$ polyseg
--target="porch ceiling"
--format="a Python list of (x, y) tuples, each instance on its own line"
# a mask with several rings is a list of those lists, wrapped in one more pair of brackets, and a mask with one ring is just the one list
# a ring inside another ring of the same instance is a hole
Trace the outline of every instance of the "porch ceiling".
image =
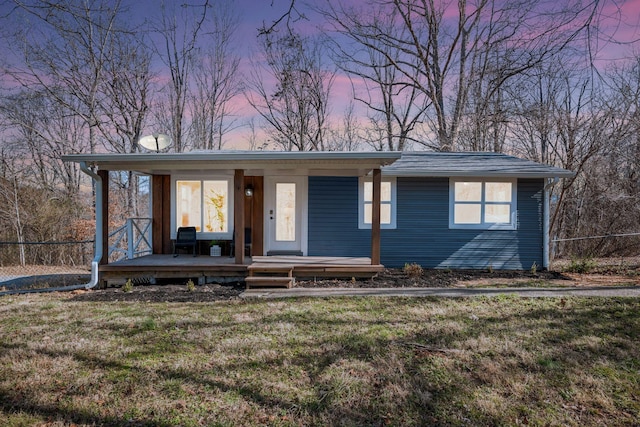
[(168, 174), (179, 171), (245, 170), (247, 174), (262, 174), (266, 171), (293, 170), (299, 169), (308, 171), (311, 175), (316, 174), (321, 175), (326, 171), (339, 171), (361, 175), (377, 168), (391, 164), (402, 156), (400, 152), (290, 152), (268, 151), (209, 151), (205, 152), (171, 153), (100, 154), (75, 154), (62, 156), (63, 161), (80, 163), (85, 162), (102, 170), (123, 170), (151, 174)]

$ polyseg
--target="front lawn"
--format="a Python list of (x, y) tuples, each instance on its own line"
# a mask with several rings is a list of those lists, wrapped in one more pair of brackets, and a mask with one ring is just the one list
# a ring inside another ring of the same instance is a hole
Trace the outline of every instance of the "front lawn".
[(0, 425), (158, 425), (162, 426), (339, 425), (554, 425), (585, 426), (640, 425), (640, 299), (540, 298), (501, 297), (464, 299), (436, 299), (368, 298), (225, 301), (210, 303), (77, 302), (70, 294), (50, 294), (0, 297)]

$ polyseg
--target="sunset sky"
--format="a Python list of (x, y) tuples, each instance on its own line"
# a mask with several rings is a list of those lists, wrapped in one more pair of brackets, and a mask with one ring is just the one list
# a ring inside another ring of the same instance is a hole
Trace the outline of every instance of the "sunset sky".
[[(593, 28), (598, 30), (597, 43), (592, 53), (597, 67), (603, 68), (613, 63), (627, 60), (640, 53), (640, 0), (632, 0), (620, 1), (608, 0), (603, 2), (597, 24)], [(250, 68), (249, 58), (258, 54), (257, 45), (257, 30), (264, 25), (269, 25), (287, 11), (291, 3), (291, 0), (237, 0), (233, 3), (237, 11), (240, 22), (236, 32), (237, 53), (242, 57), (241, 72), (248, 75)], [(332, 88), (331, 110), (334, 120), (340, 120), (352, 96), (351, 83), (345, 75), (338, 74)], [(146, 20), (158, 19), (160, 13), (159, 0), (125, 1), (131, 6), (131, 21), (142, 23)], [(308, 5), (310, 1), (296, 0), (296, 9), (308, 19), (299, 20), (294, 24), (297, 30), (310, 35), (319, 31), (318, 27), (322, 24), (318, 16)], [(234, 101), (240, 122), (245, 123), (257, 114), (248, 105), (244, 96), (238, 96)], [(228, 148), (244, 148), (248, 132), (246, 126), (236, 130), (229, 138)], [(14, 4), (12, 0), (0, 0), (0, 16), (5, 16)], [(161, 63), (156, 63), (155, 67), (160, 79), (168, 77)], [(0, 47), (8, 59), (7, 52), (10, 48), (4, 39)], [(362, 4), (359, 0), (347, 0), (354, 5)], [(545, 4), (554, 5), (554, 1), (550, 0)], [(320, 0), (315, 0), (310, 3), (318, 4)], [(190, 4), (198, 4), (193, 0)]]

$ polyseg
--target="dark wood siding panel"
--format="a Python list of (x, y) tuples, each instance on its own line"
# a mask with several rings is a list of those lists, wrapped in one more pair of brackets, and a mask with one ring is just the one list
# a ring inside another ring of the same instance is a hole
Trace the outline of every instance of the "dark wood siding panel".
[(245, 227), (251, 229), (251, 244), (252, 242), (251, 253), (252, 256), (259, 256), (263, 255), (263, 249), (264, 217), (263, 213), (264, 207), (264, 180), (262, 176), (245, 176), (245, 187), (250, 185), (253, 189), (253, 197), (245, 197)]
[(313, 256), (370, 256), (371, 246), (371, 235), (370, 230), (358, 230), (358, 177), (322, 177), (310, 176), (309, 180), (308, 215), (308, 255)]

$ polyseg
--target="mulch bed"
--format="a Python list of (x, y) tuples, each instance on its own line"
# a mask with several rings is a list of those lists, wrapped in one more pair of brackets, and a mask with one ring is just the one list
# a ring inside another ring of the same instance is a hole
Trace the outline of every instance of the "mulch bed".
[(373, 278), (365, 280), (338, 280), (334, 279), (328, 280), (302, 280), (297, 282), (297, 287), (329, 288), (333, 287), (352, 288), (383, 288), (406, 287), (437, 288), (450, 287), (468, 281), (483, 279), (515, 279), (556, 280), (569, 279), (561, 273), (550, 271), (545, 271), (533, 273), (529, 271), (499, 270), (490, 271), (486, 270), (455, 270), (425, 269), (419, 277), (415, 278), (410, 277), (401, 269), (387, 269)]
[(134, 285), (132, 292), (124, 292), (121, 287), (83, 291), (73, 291), (72, 300), (77, 301), (110, 302), (126, 301), (127, 302), (205, 302), (226, 301), (238, 298), (241, 293), (245, 290), (244, 284), (233, 283), (235, 284), (208, 284), (200, 286), (196, 286), (192, 292), (188, 290), (186, 284), (172, 284), (152, 285), (146, 284)]
[[(458, 286), (466, 281), (482, 279), (518, 279), (559, 280), (568, 279), (560, 273), (549, 271), (538, 272), (534, 274), (528, 271), (498, 271), (476, 270), (425, 270), (419, 278), (410, 278), (402, 269), (387, 269), (372, 279), (348, 279), (300, 280), (296, 282), (296, 287), (315, 288), (382, 288), (405, 287), (445, 287)], [(195, 287), (194, 291), (189, 291), (185, 283), (174, 283), (158, 284), (160, 285), (140, 284), (135, 284), (131, 292), (124, 292), (121, 287), (113, 287), (88, 291), (74, 291), (72, 299), (76, 301), (96, 301), (100, 302), (115, 301), (165, 302), (202, 302), (225, 301), (238, 298), (245, 288), (243, 283), (222, 284), (208, 284)]]

